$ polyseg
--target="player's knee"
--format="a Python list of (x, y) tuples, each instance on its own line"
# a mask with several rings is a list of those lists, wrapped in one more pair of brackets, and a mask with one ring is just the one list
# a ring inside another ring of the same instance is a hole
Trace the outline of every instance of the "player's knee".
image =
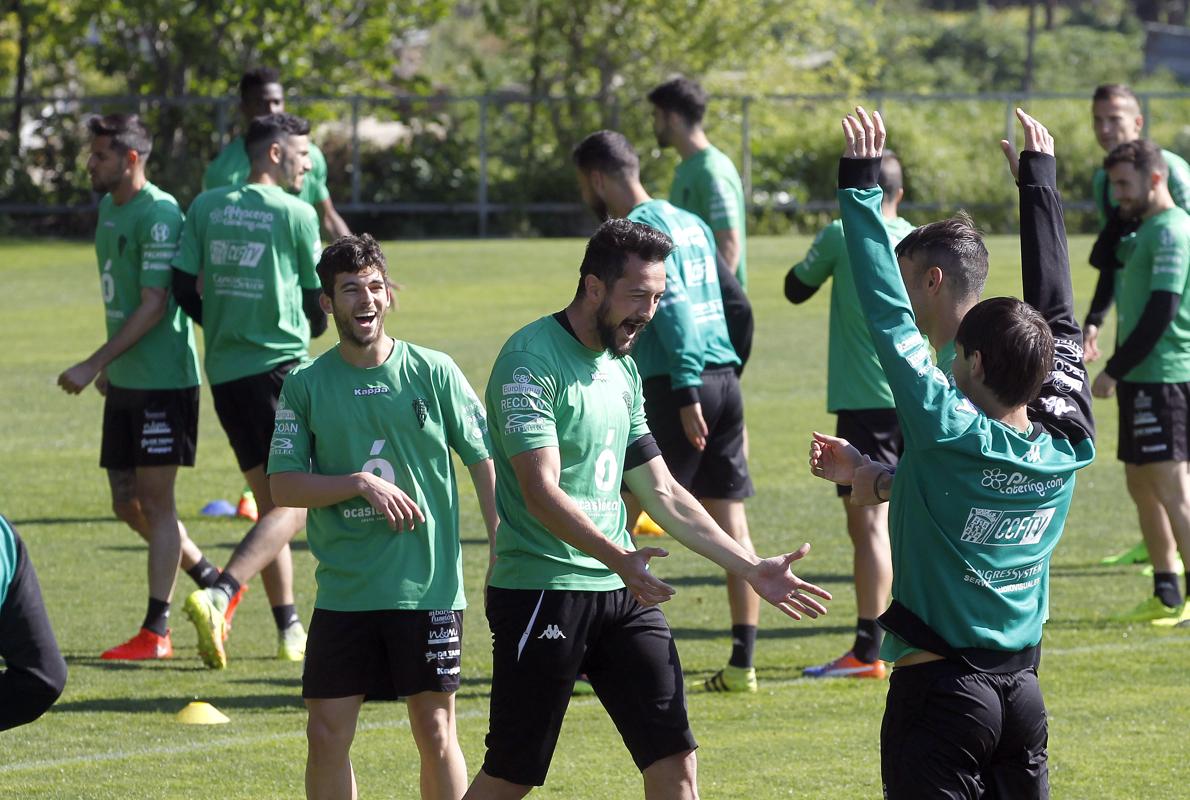
[(138, 503), (145, 518), (152, 524), (170, 520), (176, 520), (176, 506), (172, 496), (149, 495), (138, 496)]
[(137, 528), (141, 517), (141, 510), (138, 501), (134, 498), (130, 499), (113, 499), (111, 508), (113, 513), (117, 519), (135, 529)]
[(419, 750), (423, 756), (442, 757), (452, 752), (456, 746), (456, 739), (452, 717), (443, 710), (438, 709), (431, 713), (410, 713), (410, 725)]
[(312, 712), (309, 716), (307, 724), (307, 738), (311, 750), (324, 753), (337, 752), (345, 752), (350, 749), (354, 736), (355, 728), (354, 724), (338, 720), (333, 717)]

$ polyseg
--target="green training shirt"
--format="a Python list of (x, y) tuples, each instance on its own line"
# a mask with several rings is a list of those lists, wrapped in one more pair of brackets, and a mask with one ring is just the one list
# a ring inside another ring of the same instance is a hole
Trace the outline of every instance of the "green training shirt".
[(196, 348), (191, 320), (179, 309), (171, 294), (171, 262), (177, 251), (184, 218), (175, 198), (151, 183), (147, 184), (125, 204), (117, 206), (109, 193), (100, 201), (95, 243), (108, 339), (113, 338), (142, 303), (142, 288), (158, 288), (166, 291), (167, 307), (163, 318), (130, 348), (111, 362), (105, 370), (111, 384), (120, 388), (151, 390), (189, 388), (200, 384)]
[(713, 234), (701, 219), (662, 200), (651, 200), (635, 206), (626, 218), (661, 231), (673, 240), (675, 248), (665, 262), (666, 272), (665, 291), (653, 318), (641, 333), (632, 353), (642, 379), (668, 375), (673, 389), (701, 386), (701, 372), (708, 365), (738, 365), (740, 361), (731, 344), (727, 329), (716, 263), (716, 251)]
[(173, 265), (186, 273), (202, 276), (203, 326), (206, 371), (211, 384), (220, 384), (251, 375), (264, 373), (283, 363), (306, 357), (310, 328), (302, 307), (302, 291), (321, 287), (315, 269), (321, 249), (315, 210), (274, 185), (249, 184), (206, 191), (194, 200), (184, 225), (180, 248)]
[[(1169, 150), (1161, 150), (1169, 170), (1168, 183), (1170, 192), (1175, 204), (1190, 213), (1190, 165), (1182, 158)], [(1098, 216), (1100, 228), (1107, 224), (1109, 209), (1104, 203), (1105, 196), (1113, 209), (1118, 205), (1111, 194), (1106, 171), (1101, 165), (1093, 174), (1093, 199)], [(1122, 250), (1121, 257), (1126, 252)]]
[[(242, 136), (231, 141), (208, 166), (204, 173), (202, 185), (204, 191), (227, 186), (239, 186), (245, 184), (251, 171), (251, 165), (245, 146), (244, 140)], [(328, 171), (325, 157), (321, 150), (311, 140), (309, 150), (311, 170), (305, 174), (302, 187), (295, 195), (311, 205), (317, 205), (328, 199), (330, 195), (326, 184)]]
[(1178, 383), (1190, 381), (1190, 294), (1186, 291), (1190, 268), (1190, 214), (1177, 206), (1147, 218), (1136, 233), (1123, 268), (1115, 271), (1115, 295), (1117, 303), (1117, 345), (1122, 344), (1136, 326), (1152, 292), (1165, 291), (1180, 295), (1182, 299), (1175, 317), (1145, 359), (1125, 376), (1124, 380), (1134, 383)]
[(18, 568), (18, 548), (15, 533), (6, 518), (0, 515), (0, 608), (4, 604), (9, 588)]
[(489, 585), (513, 589), (615, 590), (625, 586), (619, 577), (598, 560), (568, 545), (548, 530), (528, 509), (509, 458), (542, 447), (558, 447), (561, 465), (560, 487), (605, 536), (625, 549), (633, 549), (620, 492), (626, 446), (648, 432), (639, 375), (631, 357), (614, 358), (606, 351), (589, 350), (553, 316), (544, 317), (521, 329), (506, 342), (495, 363), (485, 395), (497, 481), (497, 503), (500, 519), (497, 535), (497, 559)]
[(412, 531), (394, 532), (364, 498), (358, 497), (331, 506), (309, 509), (307, 529), (311, 551), (317, 560), (315, 607), (335, 611), (464, 609), (459, 525), (459, 503), (452, 449), (467, 467), (488, 457), (487, 426), (482, 404), (457, 366), (447, 355), (396, 340), (391, 355), (378, 367), (362, 369), (345, 362), (337, 346), (286, 376), (278, 406), (268, 468), (269, 474), (297, 471), (336, 476), (369, 471), (402, 489), (427, 518)]
[[(817, 287), (832, 277), (830, 309), (827, 390), (827, 409), (832, 413), (842, 410), (884, 409), (893, 407), (893, 399), (874, 348), (864, 315), (859, 304), (845, 245), (841, 220), (834, 220), (818, 234), (804, 260), (794, 267), (795, 276), (806, 286)], [(890, 240), (894, 245), (914, 229), (914, 225), (898, 217), (884, 220)]]
[(743, 289), (747, 290), (746, 245), (746, 220), (747, 210), (740, 176), (729, 157), (712, 145), (681, 161), (676, 169), (668, 200), (676, 206), (691, 212), (703, 220), (713, 231), (739, 230), (740, 252), (736, 275)]
[[(916, 614), (953, 647), (1017, 651), (1039, 644), (1048, 609), (1049, 559), (1061, 535), (1075, 487), (1075, 472), (1093, 461), (1094, 446), (1090, 437), (1076, 442), (1054, 437), (1035, 423), (1030, 433), (1021, 433), (985, 415), (952, 386), (944, 374), (932, 364), (928, 345), (917, 328), (882, 216), (880, 188), (840, 188), (838, 195), (858, 296), (892, 392), (905, 442), (890, 503), (889, 520), (893, 573), (893, 597)], [(906, 642), (891, 634), (884, 639), (880, 657), (892, 662), (912, 651)]]

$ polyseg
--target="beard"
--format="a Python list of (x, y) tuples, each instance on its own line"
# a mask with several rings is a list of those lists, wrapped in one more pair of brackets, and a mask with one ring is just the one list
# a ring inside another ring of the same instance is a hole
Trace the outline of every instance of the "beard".
[(610, 320), (610, 303), (605, 299), (597, 310), (595, 321), (596, 331), (601, 344), (613, 358), (621, 359), (630, 354), (639, 336), (639, 327), (635, 336), (621, 344), (616, 337), (624, 325), (634, 325), (642, 327), (650, 320), (645, 317), (637, 316), (625, 318), (619, 324)]
[(1145, 216), (1151, 207), (1151, 203), (1148, 197), (1140, 199), (1125, 206), (1123, 203), (1119, 204), (1119, 209), (1123, 218), (1131, 220), (1140, 220)]
[(383, 310), (377, 310), (372, 330), (363, 334), (357, 333), (354, 323), (354, 312), (342, 314), (336, 310), (333, 314), (336, 327), (341, 341), (348, 341), (361, 348), (366, 347), (374, 343), (385, 334), (383, 323), (385, 314)]
[(610, 217), (606, 201), (601, 198), (596, 197), (591, 200), (589, 204), (590, 209), (601, 223), (607, 221)]

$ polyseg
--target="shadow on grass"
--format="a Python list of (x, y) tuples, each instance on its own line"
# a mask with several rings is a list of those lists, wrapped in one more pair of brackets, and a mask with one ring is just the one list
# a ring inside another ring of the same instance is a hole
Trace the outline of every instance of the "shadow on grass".
[(201, 661), (182, 658), (163, 660), (129, 661), (120, 661), (104, 660), (92, 653), (64, 652), (64, 657), (68, 665), (72, 667), (90, 667), (109, 672), (137, 672), (151, 670), (157, 670), (184, 671), (189, 672), (206, 670)]
[(17, 519), (8, 520), (14, 527), (46, 525), (92, 523), (114, 523), (118, 521), (112, 516), (95, 517), (91, 516), (81, 516), (77, 517), (48, 517)]
[[(94, 549), (111, 552), (145, 552), (146, 546), (142, 540), (135, 543), (119, 545), (106, 545)], [(221, 550), (232, 551), (240, 544), (240, 540), (202, 544), (204, 551), (211, 550)], [(306, 539), (296, 539), (290, 542), (291, 551), (308, 551), (309, 547)]]
[[(121, 697), (59, 702), (53, 708), (58, 713), (177, 713), (189, 702), (183, 695), (153, 697)], [(305, 711), (300, 695), (296, 693), (286, 693), (220, 697), (210, 696), (203, 698), (221, 711), (268, 710), (291, 709), (297, 711)]]
[[(757, 633), (758, 639), (799, 639), (824, 635), (854, 633), (855, 629), (853, 625), (815, 625), (796, 624), (777, 628), (761, 628)], [(674, 639), (680, 643), (683, 640), (705, 640), (730, 639), (730, 633), (726, 627), (722, 629), (714, 628), (671, 628)]]

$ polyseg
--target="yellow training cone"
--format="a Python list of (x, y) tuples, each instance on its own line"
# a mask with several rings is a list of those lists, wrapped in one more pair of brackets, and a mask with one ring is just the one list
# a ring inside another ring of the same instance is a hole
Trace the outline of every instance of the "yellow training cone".
[(176, 719), (179, 723), (202, 725), (224, 724), (230, 722), (229, 718), (209, 703), (200, 701), (193, 701), (176, 714)]

